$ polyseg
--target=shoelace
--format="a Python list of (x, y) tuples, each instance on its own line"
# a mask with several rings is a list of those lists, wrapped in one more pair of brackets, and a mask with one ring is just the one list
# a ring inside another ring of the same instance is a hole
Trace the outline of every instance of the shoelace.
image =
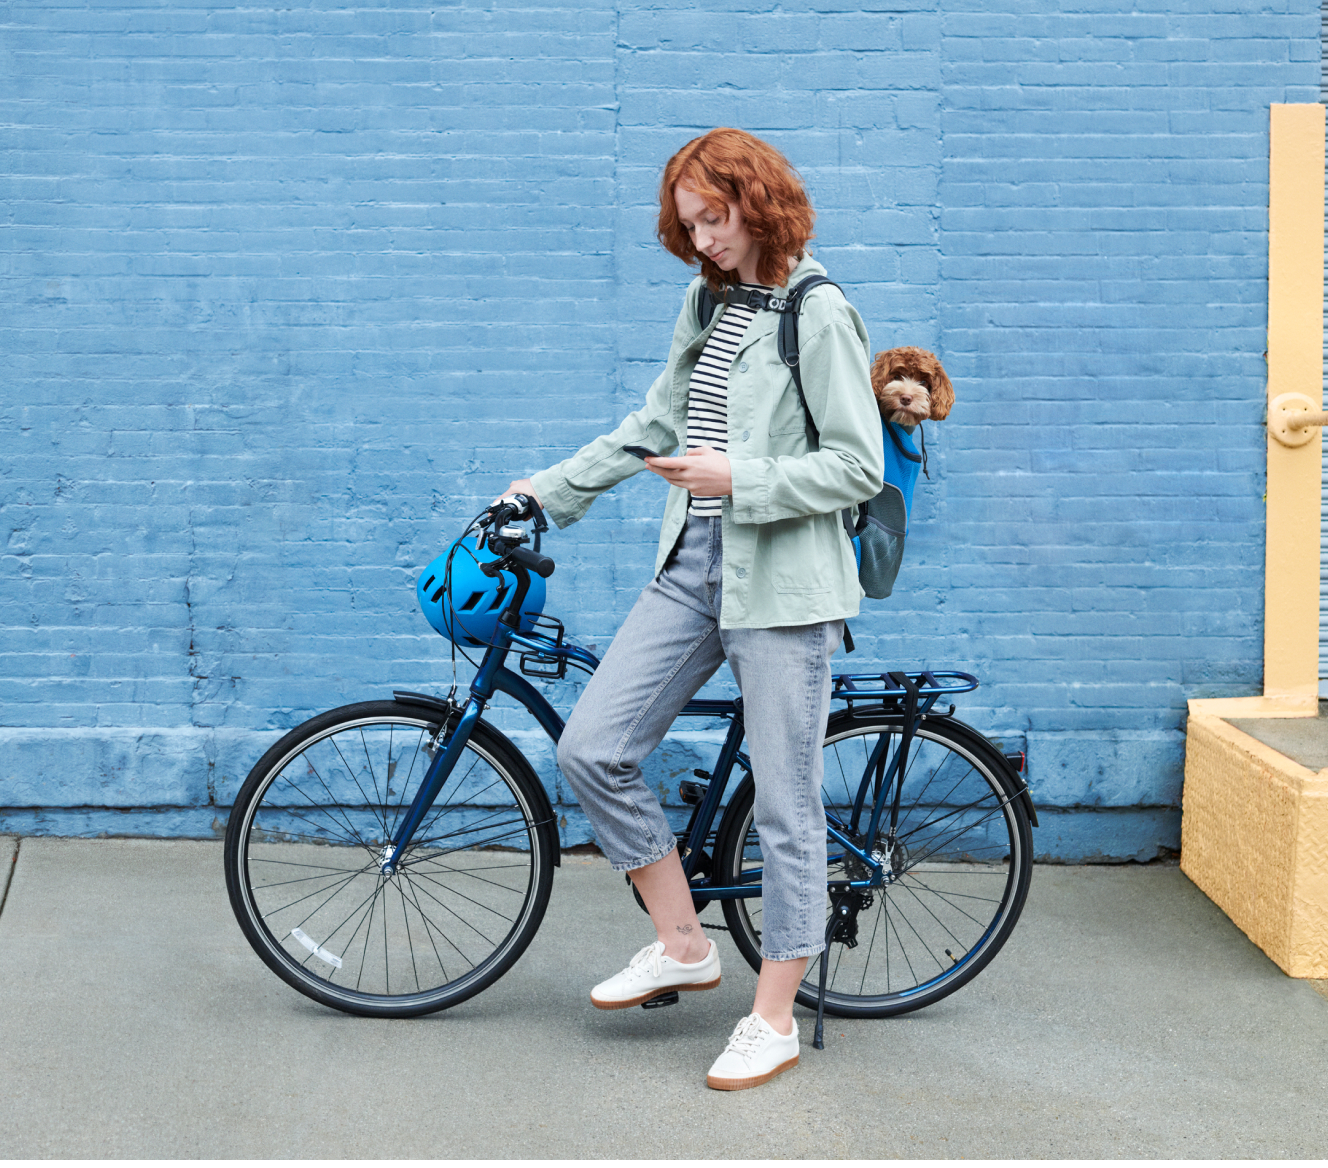
[(642, 966), (648, 964), (652, 975), (656, 978), (660, 978), (662, 971), (661, 958), (663, 951), (663, 943), (657, 941), (639, 951), (631, 960), (628, 967), (628, 972), (635, 972)]
[(751, 1056), (762, 1043), (762, 1019), (755, 1013), (740, 1020), (729, 1039), (725, 1052), (732, 1051), (744, 1057)]

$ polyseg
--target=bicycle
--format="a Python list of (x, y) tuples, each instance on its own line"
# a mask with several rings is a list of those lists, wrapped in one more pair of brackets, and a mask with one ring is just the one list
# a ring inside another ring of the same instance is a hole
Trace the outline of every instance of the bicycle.
[[(518, 700), (556, 743), (563, 720), (525, 676), (562, 680), (571, 666), (592, 673), (599, 659), (567, 638), (561, 621), (544, 615), (523, 631), (520, 617), (533, 572), (547, 579), (555, 563), (538, 549), (547, 524), (537, 505), (520, 497), (491, 506), (467, 527), (496, 558), (480, 568), (489, 576), (509, 572), (515, 586), (499, 593), (503, 609), (464, 702), (409, 692), (325, 711), (288, 732), (261, 757), (239, 791), (227, 827), (224, 852), (228, 893), (240, 927), (259, 957), (289, 985), (316, 1001), (349, 1013), (386, 1018), (419, 1015), (456, 1005), (491, 985), (516, 962), (540, 926), (560, 857), (553, 808), (533, 768), (510, 740), (481, 717), (488, 703), (500, 691)], [(886, 1017), (925, 1007), (965, 985), (997, 954), (1018, 921), (1029, 887), (1036, 811), (1020, 774), (1023, 756), (1009, 757), (938, 702), (978, 688), (974, 675), (955, 671), (835, 675), (822, 792), (828, 824), (827, 949), (800, 986), (796, 1000), (818, 1011), (817, 1047), (823, 1012), (849, 1017)], [(724, 720), (728, 726), (714, 766), (681, 783), (680, 796), (693, 809), (677, 844), (698, 911), (718, 901), (727, 929), (744, 958), (759, 971), (761, 853), (753, 822), (754, 777), (743, 744), (742, 699), (694, 698), (681, 716)], [(675, 992), (644, 1003), (655, 1009), (678, 1000)], [(534, 547), (518, 521), (533, 518)], [(520, 653), (518, 674), (505, 665), (513, 651)], [(735, 770), (742, 775), (724, 803)]]

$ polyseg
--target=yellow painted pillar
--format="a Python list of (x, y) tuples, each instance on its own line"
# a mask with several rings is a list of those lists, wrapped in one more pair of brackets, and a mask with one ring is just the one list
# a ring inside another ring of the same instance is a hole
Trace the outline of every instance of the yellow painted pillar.
[[(1322, 410), (1325, 109), (1320, 103), (1271, 106), (1268, 328), (1268, 398), (1270, 404), (1281, 395), (1295, 393), (1310, 399), (1300, 407)], [(1321, 438), (1317, 429), (1312, 440), (1292, 448), (1269, 436), (1267, 444), (1267, 516), (1265, 586), (1265, 701), (1317, 713), (1320, 522)]]

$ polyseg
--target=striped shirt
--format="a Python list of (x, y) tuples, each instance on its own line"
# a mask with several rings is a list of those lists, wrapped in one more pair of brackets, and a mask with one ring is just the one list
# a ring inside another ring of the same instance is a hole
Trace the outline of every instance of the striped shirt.
[[(757, 310), (744, 305), (724, 306), (722, 316), (705, 345), (690, 379), (686, 441), (687, 451), (706, 445), (720, 452), (727, 451), (728, 436), (727, 417), (728, 376), (732, 361), (740, 347), (744, 335)], [(704, 497), (692, 496), (688, 513), (700, 517), (720, 516), (723, 500), (721, 496)], [(744, 283), (737, 286), (741, 290), (754, 289), (769, 293), (771, 287)]]

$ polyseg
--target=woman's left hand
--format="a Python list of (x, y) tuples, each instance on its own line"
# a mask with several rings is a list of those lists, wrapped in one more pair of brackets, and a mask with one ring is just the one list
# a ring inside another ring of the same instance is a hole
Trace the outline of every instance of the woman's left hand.
[(730, 463), (726, 455), (707, 446), (700, 446), (689, 451), (682, 457), (645, 458), (646, 467), (673, 485), (686, 490), (696, 497), (727, 496), (732, 494), (732, 475)]

